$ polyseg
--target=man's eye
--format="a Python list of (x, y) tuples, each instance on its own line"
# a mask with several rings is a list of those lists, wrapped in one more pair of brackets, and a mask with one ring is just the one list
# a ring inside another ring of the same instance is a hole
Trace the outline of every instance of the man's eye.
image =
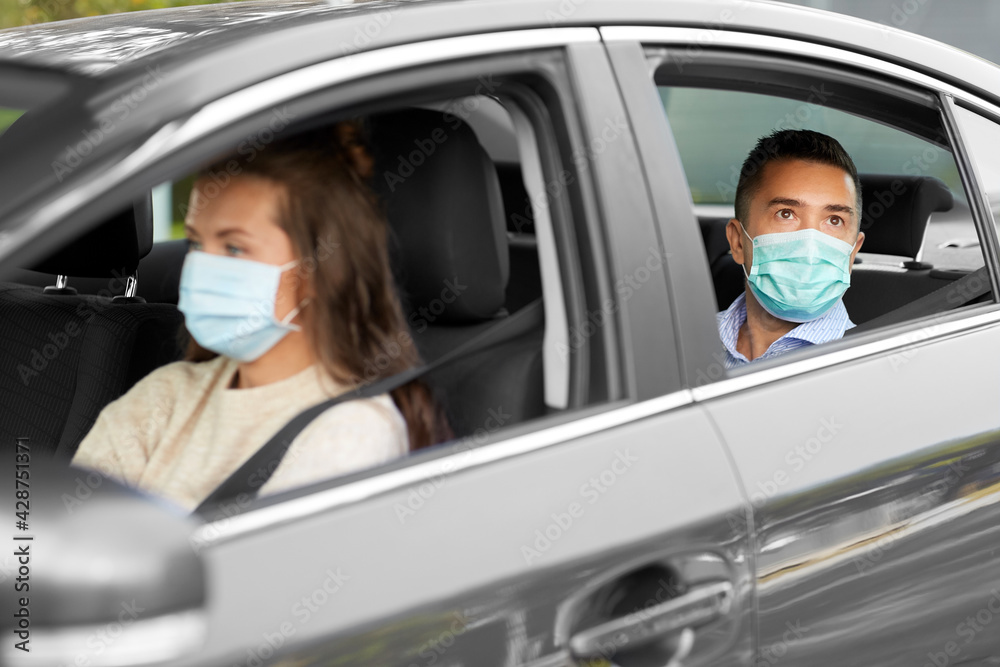
[(790, 209), (783, 209), (778, 212), (778, 216), (783, 219), (791, 219), (794, 214)]
[(230, 255), (236, 256), (243, 253), (243, 249), (237, 246), (228, 243), (225, 247), (226, 252)]
[(830, 223), (836, 226), (840, 226), (844, 224), (844, 222), (842, 218), (838, 216), (832, 216), (830, 219)]

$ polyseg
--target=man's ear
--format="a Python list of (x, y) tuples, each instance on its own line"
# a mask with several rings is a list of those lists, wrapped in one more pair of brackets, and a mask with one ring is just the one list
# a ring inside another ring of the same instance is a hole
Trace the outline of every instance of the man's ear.
[(852, 252), (850, 258), (849, 267), (849, 271), (852, 271), (856, 255), (862, 247), (865, 237), (864, 232), (859, 232)]
[(740, 223), (737, 219), (733, 218), (728, 221), (726, 229), (727, 238), (734, 261), (738, 264), (744, 265), (744, 244), (745, 237), (740, 227)]

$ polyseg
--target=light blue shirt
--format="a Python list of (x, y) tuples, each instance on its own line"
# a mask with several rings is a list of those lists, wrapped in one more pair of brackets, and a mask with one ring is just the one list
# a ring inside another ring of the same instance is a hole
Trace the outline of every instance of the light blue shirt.
[[(838, 301), (829, 311), (817, 319), (800, 324), (772, 343), (766, 351), (757, 359), (768, 359), (802, 347), (819, 344), (842, 338), (846, 330), (856, 326), (850, 319), (842, 301)], [(716, 314), (720, 338), (727, 351), (725, 366), (728, 370), (751, 362), (744, 355), (737, 351), (738, 332), (747, 319), (746, 304), (746, 293), (744, 292), (732, 303), (728, 309)]]

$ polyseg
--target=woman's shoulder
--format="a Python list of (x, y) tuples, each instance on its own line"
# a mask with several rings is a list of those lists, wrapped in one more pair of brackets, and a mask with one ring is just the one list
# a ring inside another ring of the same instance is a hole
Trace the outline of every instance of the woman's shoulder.
[(313, 421), (301, 435), (302, 444), (323, 441), (342, 450), (360, 449), (369, 451), (376, 450), (401, 455), (408, 450), (407, 429), (405, 419), (387, 393), (375, 397), (345, 401), (327, 410)]
[(387, 429), (405, 434), (406, 428), (405, 419), (388, 393), (369, 398), (349, 400), (339, 404), (328, 410), (317, 419), (329, 425), (335, 423), (347, 423), (358, 429), (366, 429), (375, 428), (380, 430)]
[(261, 491), (266, 494), (300, 486), (383, 463), (406, 454), (408, 450), (408, 439), (405, 421), (388, 394), (375, 397), (349, 401), (336, 405), (316, 418), (295, 440), (273, 475)]
[(179, 361), (169, 363), (154, 370), (134, 385), (133, 391), (156, 391), (164, 389), (175, 391), (181, 391), (210, 382), (232, 362), (228, 358), (220, 356), (210, 360), (201, 362)]

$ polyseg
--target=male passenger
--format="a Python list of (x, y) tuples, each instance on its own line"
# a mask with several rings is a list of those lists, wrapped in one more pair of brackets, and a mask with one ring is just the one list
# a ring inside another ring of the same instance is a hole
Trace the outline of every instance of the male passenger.
[(850, 284), (851, 267), (865, 237), (860, 231), (861, 199), (857, 170), (849, 155), (835, 139), (817, 132), (804, 130), (782, 130), (760, 139), (743, 164), (736, 194), (735, 217), (728, 222), (726, 233), (734, 260), (743, 266), (746, 279), (745, 292), (717, 316), (720, 337), (727, 350), (726, 368), (734, 368), (755, 360), (771, 358), (794, 349), (838, 339), (853, 325), (840, 298)]

